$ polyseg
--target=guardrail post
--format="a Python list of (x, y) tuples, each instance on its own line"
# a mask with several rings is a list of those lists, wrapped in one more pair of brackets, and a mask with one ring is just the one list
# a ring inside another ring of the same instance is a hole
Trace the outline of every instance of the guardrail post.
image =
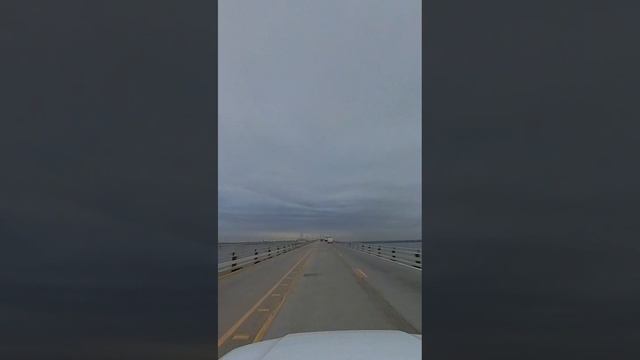
[(395, 261), (396, 261), (396, 252), (395, 247), (392, 247), (392, 259), (390, 260)]
[(276, 250), (276, 256), (280, 255), (280, 247), (277, 247)]
[(418, 264), (422, 264), (421, 263), (420, 253), (418, 252), (414, 254), (417, 259), (414, 261)]
[(232, 261), (233, 261), (231, 265), (231, 271), (235, 271), (234, 267), (238, 266), (237, 265), (237, 257), (235, 252), (232, 252)]
[(377, 256), (381, 256), (381, 248), (382, 247), (378, 246), (377, 251)]
[(269, 246), (268, 251), (268, 258), (272, 258), (271, 248)]
[(254, 264), (260, 263), (259, 262), (258, 257), (258, 253), (257, 249), (254, 249)]

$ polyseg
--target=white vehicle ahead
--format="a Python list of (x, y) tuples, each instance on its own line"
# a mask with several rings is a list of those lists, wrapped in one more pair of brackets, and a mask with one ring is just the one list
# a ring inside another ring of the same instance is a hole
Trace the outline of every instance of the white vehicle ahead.
[(416, 360), (421, 359), (421, 335), (412, 335), (398, 330), (349, 330), (347, 331), (328, 331), (290, 334), (280, 338), (258, 342), (240, 347), (233, 350), (220, 359), (224, 360), (328, 360)]
[(333, 243), (334, 241), (333, 237), (327, 237), (326, 239), (327, 243)]

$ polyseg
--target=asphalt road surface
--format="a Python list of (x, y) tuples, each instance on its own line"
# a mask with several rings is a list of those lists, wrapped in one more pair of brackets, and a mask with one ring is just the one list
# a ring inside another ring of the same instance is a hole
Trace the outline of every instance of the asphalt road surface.
[(234, 348), (254, 342), (280, 337), (290, 333), (338, 330), (400, 330), (415, 334), (421, 333), (421, 270), (377, 258), (340, 245), (316, 242), (220, 278), (218, 288), (219, 292), (218, 355), (223, 355)]

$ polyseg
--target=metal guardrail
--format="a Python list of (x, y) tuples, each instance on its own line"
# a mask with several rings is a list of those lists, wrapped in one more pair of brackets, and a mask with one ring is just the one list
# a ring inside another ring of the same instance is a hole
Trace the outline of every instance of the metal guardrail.
[(218, 243), (218, 255), (217, 253), (218, 263), (231, 260), (234, 255), (240, 258), (252, 255), (254, 255), (255, 251), (261, 253), (265, 251), (269, 248), (276, 249), (276, 248), (302, 241), (290, 240), (288, 241), (271, 241), (231, 243)]
[(293, 242), (286, 244), (280, 244), (260, 249), (261, 253), (256, 246), (252, 254), (240, 258), (241, 255), (233, 251), (229, 259), (218, 263), (218, 274), (220, 275), (226, 273), (233, 272), (249, 265), (253, 265), (299, 248), (312, 242), (310, 241), (306, 242)]
[(353, 249), (372, 255), (392, 261), (411, 266), (418, 269), (422, 269), (422, 256), (421, 249), (390, 246), (385, 246), (377, 244), (363, 243), (345, 242), (341, 244)]

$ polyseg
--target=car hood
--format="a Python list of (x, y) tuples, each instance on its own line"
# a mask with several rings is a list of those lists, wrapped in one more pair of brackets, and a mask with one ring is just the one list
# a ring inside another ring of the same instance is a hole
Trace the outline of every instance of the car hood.
[(325, 359), (340, 360), (366, 360), (414, 360), (421, 359), (421, 335), (411, 335), (402, 331), (386, 330), (362, 330), (360, 331), (335, 331), (302, 333), (290, 334), (280, 338), (254, 343), (237, 348), (222, 357), (223, 360), (292, 360), (296, 359), (315, 360)]

